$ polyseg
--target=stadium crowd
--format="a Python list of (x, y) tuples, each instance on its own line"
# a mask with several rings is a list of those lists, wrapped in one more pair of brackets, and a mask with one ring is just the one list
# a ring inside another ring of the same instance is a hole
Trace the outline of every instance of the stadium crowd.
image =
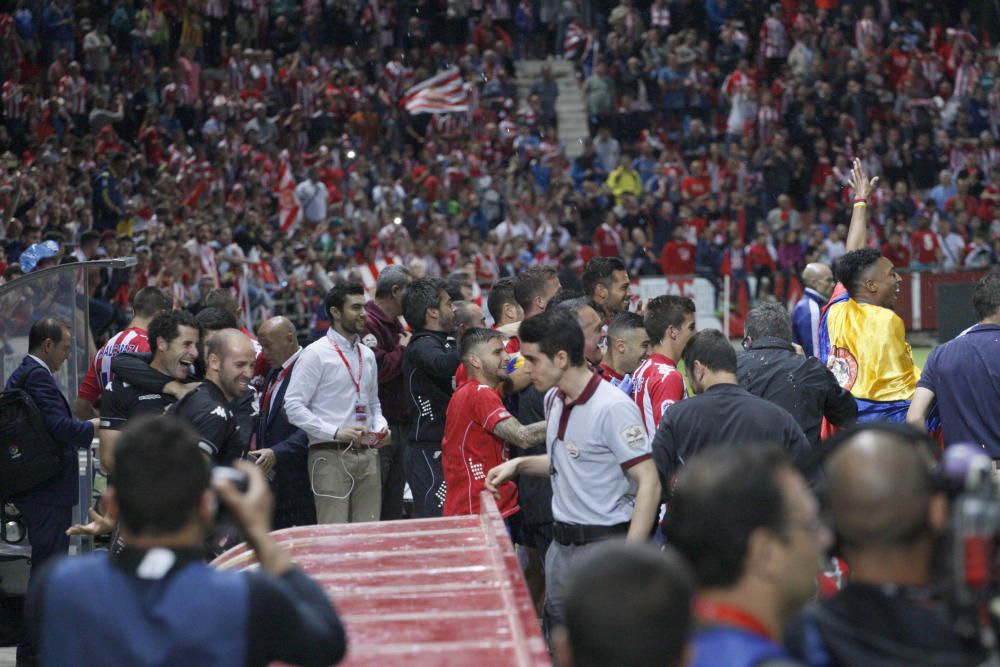
[[(0, 25), (4, 118), (4, 281), (62, 262), (137, 256), (136, 267), (95, 273), (88, 307), (96, 352), (74, 405), (62, 401), (56, 375), (70, 353), (71, 328), (54, 317), (33, 317), (31, 295), (18, 304), (8, 335), (27, 332), (28, 352), (5, 386), (33, 396), (46, 437), (60, 452), (51, 480), (11, 494), (32, 540), (31, 638), (18, 648), (21, 663), (111, 655), (137, 665), (158, 627), (135, 609), (158, 602), (173, 612), (217, 589), (214, 606), (240, 599), (242, 622), (201, 609), (204, 626), (233, 637), (234, 654), (204, 660), (329, 662), (343, 656), (346, 641), (334, 610), (267, 535), (269, 527), (402, 519), (407, 485), (413, 518), (477, 513), (482, 491), (491, 491), (519, 552), (554, 654), (562, 664), (797, 664), (972, 664), (980, 652), (950, 624), (931, 587), (934, 545), (947, 528), (947, 500), (939, 487), (928, 429), (948, 445), (967, 435), (1000, 459), (994, 401), (1000, 394), (994, 331), (1000, 326), (1000, 281), (993, 273), (976, 284), (973, 301), (979, 323), (935, 354), (921, 378), (895, 307), (902, 269), (944, 270), (995, 265), (1000, 247), (1000, 62), (963, 3), (738, 1), (507, 2), (118, 2), (96, 6), (55, 0), (37, 8), (23, 1)], [(722, 331), (696, 331), (695, 302), (672, 294), (634, 303), (631, 279), (658, 274), (732, 278), (751, 303), (741, 355)], [(591, 134), (572, 160), (560, 142), (551, 69), (518, 98), (518, 61), (544, 55), (573, 60)], [(235, 532), (215, 527), (211, 488), (232, 512), (263, 566), (255, 579), (217, 578), (199, 559), (233, 544)], [(77, 450), (97, 438), (111, 490), (90, 525), (72, 525)], [(267, 646), (252, 631), (265, 600), (284, 606), (318, 642), (313, 653), (277, 635)], [(608, 568), (614, 588), (590, 590), (587, 574), (607, 567), (606, 541), (646, 542), (666, 540), (668, 556), (626, 547), (618, 556), (637, 569)], [(74, 534), (110, 534), (114, 568), (99, 558), (52, 564)], [(72, 606), (129, 620), (106, 636), (74, 632)], [(178, 664), (201, 645), (181, 641), (192, 629), (174, 624), (156, 639)], [(245, 495), (204, 473), (202, 461), (249, 475)], [(631, 585), (637, 593), (606, 628), (601, 617)], [(966, 401), (956, 377), (982, 379)], [(813, 492), (820, 479), (829, 487), (823, 515)], [(806, 293), (791, 317), (781, 303), (797, 296)], [(174, 490), (181, 515), (163, 517)], [(898, 628), (927, 628), (900, 642)]]

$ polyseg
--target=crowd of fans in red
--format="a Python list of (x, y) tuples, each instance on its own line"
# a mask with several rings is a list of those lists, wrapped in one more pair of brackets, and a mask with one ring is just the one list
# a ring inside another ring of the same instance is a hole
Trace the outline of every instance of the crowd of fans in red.
[[(126, 307), (130, 292), (149, 283), (171, 288), (177, 305), (196, 302), (208, 286), (232, 285), (252, 308), (311, 312), (313, 300), (337, 273), (357, 272), (369, 284), (384, 263), (407, 263), (419, 276), (466, 271), (483, 288), (536, 262), (578, 270), (593, 255), (622, 255), (634, 276), (664, 273), (758, 278), (755, 298), (783, 297), (807, 261), (831, 262), (844, 253), (849, 157), (857, 155), (884, 186), (871, 200), (872, 239), (898, 267), (954, 269), (995, 264), (1000, 246), (1000, 65), (985, 22), (988, 3), (907, 1), (785, 0), (768, 6), (749, 0), (423, 0), (280, 0), (51, 0), (42, 4), (22, 0), (0, 17), (3, 126), (0, 136), (3, 274), (6, 281), (35, 266), (19, 266), (23, 251), (47, 239), (59, 245), (54, 261), (135, 254), (140, 263), (125, 276), (96, 281), (94, 298)], [(570, 58), (593, 135), (572, 160), (561, 143), (555, 106), (560, 89), (548, 70), (519, 97), (516, 82), (520, 58)], [(407, 88), (455, 65), (462, 71), (469, 111), (410, 115), (400, 104)]]

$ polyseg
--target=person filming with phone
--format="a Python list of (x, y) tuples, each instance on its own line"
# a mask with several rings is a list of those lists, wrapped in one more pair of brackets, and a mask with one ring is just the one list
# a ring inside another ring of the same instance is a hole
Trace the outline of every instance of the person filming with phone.
[(305, 431), (309, 439), (308, 474), (315, 500), (317, 523), (350, 523), (379, 520), (381, 504), (381, 481), (377, 449), (390, 441), (387, 421), (383, 415), (378, 395), (378, 373), (374, 352), (359, 341), (359, 333), (366, 327), (365, 294), (361, 283), (339, 283), (329, 290), (324, 299), (332, 323), (326, 335), (308, 346), (301, 352), (285, 393), (285, 411), (291, 424)]
[[(275, 661), (304, 665), (329, 665), (342, 659), (346, 651), (346, 637), (340, 620), (322, 588), (292, 564), (289, 554), (270, 537), (272, 497), (261, 470), (241, 460), (227, 477), (245, 477), (247, 487), (242, 493), (232, 481), (213, 474), (198, 446), (199, 437), (191, 426), (172, 416), (137, 419), (124, 428), (116, 445), (115, 483), (105, 494), (105, 510), (112, 519), (119, 521), (126, 547), (119, 555), (97, 553), (60, 560), (43, 569), (28, 595), (26, 617), (43, 665), (265, 665)], [(261, 567), (251, 572), (217, 571), (205, 563), (204, 540), (216, 521), (220, 504), (252, 548)]]

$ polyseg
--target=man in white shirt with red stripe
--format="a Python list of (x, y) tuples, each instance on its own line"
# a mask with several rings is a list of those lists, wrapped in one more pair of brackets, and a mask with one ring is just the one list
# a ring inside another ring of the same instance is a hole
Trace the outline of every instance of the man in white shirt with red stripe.
[(684, 379), (677, 369), (677, 363), (687, 343), (696, 331), (695, 318), (695, 305), (690, 298), (672, 295), (665, 295), (650, 300), (646, 305), (644, 316), (644, 325), (650, 341), (650, 354), (635, 372), (633, 397), (641, 412), (647, 436), (651, 439), (668, 407), (685, 398)]
[(545, 563), (546, 581), (545, 621), (551, 629), (562, 623), (567, 574), (575, 559), (599, 546), (602, 541), (619, 538), (640, 542), (648, 539), (659, 505), (661, 488), (639, 412), (627, 396), (591, 370), (584, 356), (584, 335), (574, 314), (561, 307), (524, 321), (520, 328), (521, 350), (533, 385), (546, 393), (545, 404), (547, 454), (517, 458), (501, 464), (488, 472), (485, 487), (496, 495), (505, 482), (520, 474), (550, 477), (552, 482), (553, 541), (548, 549)]
[(325, 303), (331, 322), (327, 335), (303, 349), (289, 380), (285, 396), (285, 411), (290, 423), (306, 432), (309, 440), (308, 464), (310, 481), (315, 498), (318, 523), (350, 523), (379, 520), (381, 505), (381, 478), (377, 448), (389, 442), (387, 421), (382, 414), (378, 393), (378, 373), (374, 352), (359, 341), (359, 333), (366, 327), (364, 287), (359, 283), (340, 283), (327, 292)]
[(90, 419), (97, 416), (96, 407), (104, 389), (111, 380), (111, 363), (114, 357), (122, 352), (137, 353), (149, 353), (150, 348), (147, 336), (147, 329), (151, 320), (159, 313), (171, 307), (171, 299), (157, 287), (147, 287), (138, 291), (133, 298), (134, 317), (127, 328), (111, 337), (107, 342), (95, 355), (89, 366), (74, 403), (73, 410), (75, 416), (80, 419)]

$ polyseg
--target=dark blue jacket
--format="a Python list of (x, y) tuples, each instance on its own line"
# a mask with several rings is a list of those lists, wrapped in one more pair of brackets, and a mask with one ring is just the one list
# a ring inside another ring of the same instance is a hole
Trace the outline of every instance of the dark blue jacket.
[(768, 639), (740, 628), (717, 626), (704, 629), (695, 633), (692, 640), (693, 656), (691, 663), (692, 667), (713, 667), (725, 665), (727, 667), (764, 667), (768, 665), (787, 666), (796, 664), (782, 647)]
[(41, 415), (48, 432), (53, 439), (64, 446), (64, 466), (61, 474), (40, 486), (18, 497), (20, 501), (60, 506), (73, 506), (78, 502), (79, 488), (78, 461), (77, 449), (88, 447), (95, 435), (92, 423), (73, 418), (69, 405), (48, 368), (26, 355), (21, 365), (8, 378), (5, 389), (11, 389), (18, 383), (23, 374), (34, 368), (42, 368), (31, 372), (22, 388), (32, 397)]
[(811, 288), (806, 288), (804, 295), (796, 305), (791, 313), (793, 341), (802, 346), (807, 356), (816, 357), (818, 353), (818, 349), (814, 343), (817, 339), (821, 313), (827, 302), (820, 294)]
[(275, 491), (275, 529), (297, 525), (315, 525), (315, 504), (308, 474), (308, 439), (306, 433), (289, 422), (284, 407), (284, 398), (291, 375), (294, 371), (294, 364), (286, 379), (274, 392), (270, 399), (270, 408), (265, 415), (263, 401), (272, 384), (276, 381), (281, 369), (275, 368), (269, 370), (261, 391), (261, 408), (255, 424), (256, 444), (257, 449), (269, 448), (275, 453), (277, 460), (272, 483)]

